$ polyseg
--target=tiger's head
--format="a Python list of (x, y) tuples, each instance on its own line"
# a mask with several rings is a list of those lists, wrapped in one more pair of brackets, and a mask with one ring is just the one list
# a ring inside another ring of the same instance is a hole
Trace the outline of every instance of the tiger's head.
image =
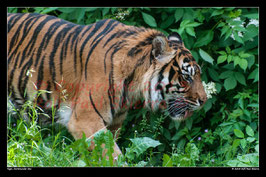
[(201, 79), (201, 68), (196, 62), (189, 50), (185, 48), (183, 41), (178, 33), (173, 33), (167, 37), (162, 36), (158, 36), (153, 39), (152, 43), (152, 47), (151, 56), (153, 59), (153, 66), (156, 70), (151, 74), (149, 97), (151, 102), (155, 103), (152, 109), (163, 108), (173, 120), (184, 120), (193, 114), (193, 111), (200, 109), (207, 100), (207, 96), (203, 87)]

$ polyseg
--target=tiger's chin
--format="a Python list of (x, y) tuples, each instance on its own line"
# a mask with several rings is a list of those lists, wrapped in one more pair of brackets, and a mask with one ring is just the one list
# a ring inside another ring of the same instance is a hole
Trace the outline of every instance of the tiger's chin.
[[(174, 113), (168, 113), (172, 120), (177, 121), (183, 121), (190, 117), (191, 116), (192, 116), (194, 111), (191, 110), (187, 110), (182, 113), (183, 114), (172, 112)], [(159, 105), (159, 108), (162, 110), (167, 110), (168, 108), (168, 106), (165, 101), (161, 101)]]
[(181, 114), (175, 115), (170, 114), (171, 119), (175, 121), (183, 121), (187, 119), (188, 118), (193, 115), (193, 111), (187, 110), (186, 109), (185, 113), (180, 115)]

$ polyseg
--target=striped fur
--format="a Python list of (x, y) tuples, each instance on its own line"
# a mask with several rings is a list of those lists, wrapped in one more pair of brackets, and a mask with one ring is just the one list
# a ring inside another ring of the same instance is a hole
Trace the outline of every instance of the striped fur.
[(36, 100), (39, 106), (47, 110), (51, 109), (52, 99), (62, 116), (58, 122), (66, 125), (75, 138), (80, 138), (83, 132), (89, 137), (99, 130), (105, 127), (115, 132), (121, 126), (129, 108), (140, 98), (145, 98), (145, 105), (153, 110), (161, 108), (164, 103), (169, 114), (174, 120), (186, 119), (193, 110), (199, 109), (206, 100), (206, 95), (200, 79), (200, 68), (189, 51), (184, 45), (179, 35), (174, 33), (167, 38), (161, 32), (141, 27), (128, 26), (111, 19), (105, 19), (93, 24), (84, 26), (74, 24), (52, 16), (36, 14), (8, 14), (8, 90), (11, 95), (10, 99), (19, 106), (27, 100), (35, 100), (34, 93), (38, 90), (47, 90), (52, 92), (43, 94)]

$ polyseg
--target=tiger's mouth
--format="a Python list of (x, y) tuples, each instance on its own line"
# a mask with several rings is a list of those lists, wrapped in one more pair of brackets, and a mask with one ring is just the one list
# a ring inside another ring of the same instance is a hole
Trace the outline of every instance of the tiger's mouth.
[(160, 109), (164, 110), (168, 116), (170, 116), (172, 120), (178, 121), (182, 121), (187, 119), (188, 117), (192, 116), (194, 111), (191, 108), (190, 104), (184, 98), (180, 97), (179, 98), (173, 99), (171, 99), (167, 101), (161, 101), (160, 105)]

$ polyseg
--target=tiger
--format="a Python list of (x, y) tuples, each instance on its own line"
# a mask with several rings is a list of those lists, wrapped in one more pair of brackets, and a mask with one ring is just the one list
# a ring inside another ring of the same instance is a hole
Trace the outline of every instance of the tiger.
[[(143, 98), (145, 107), (151, 111), (164, 110), (170, 118), (176, 121), (183, 121), (192, 115), (194, 111), (202, 108), (207, 98), (201, 79), (201, 68), (193, 57), (190, 51), (186, 48), (180, 34), (173, 32), (167, 36), (156, 29), (126, 25), (113, 19), (105, 19), (89, 25), (78, 25), (50, 15), (31, 13), (8, 13), (7, 18), (8, 86), (9, 99), (19, 108), (28, 100), (34, 101), (44, 110), (48, 112), (53, 108), (57, 108), (58, 123), (64, 125), (75, 139), (81, 138), (83, 134), (92, 138), (95, 133), (101, 130), (116, 132), (117, 136), (131, 106), (139, 100)], [(121, 150), (115, 142), (114, 156), (121, 154)], [(41, 90), (48, 91), (36, 97), (36, 92)]]

